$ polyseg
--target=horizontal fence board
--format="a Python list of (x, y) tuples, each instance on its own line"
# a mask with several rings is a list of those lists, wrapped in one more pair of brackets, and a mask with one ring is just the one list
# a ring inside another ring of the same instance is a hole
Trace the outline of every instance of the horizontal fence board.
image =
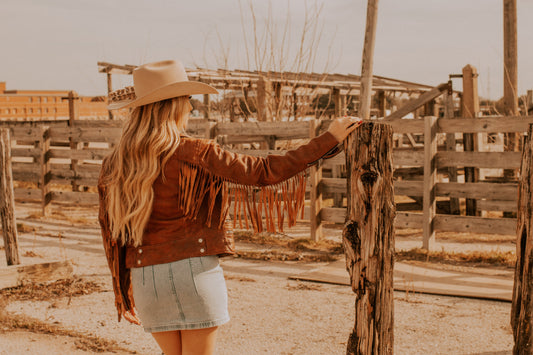
[(78, 205), (95, 205), (99, 203), (99, 198), (97, 193), (80, 192), (64, 191), (51, 191), (50, 193), (52, 202), (66, 202)]
[(393, 166), (423, 166), (424, 162), (424, 155), (423, 151), (406, 150), (402, 150), (398, 151), (394, 149), (392, 153), (393, 157)]
[(399, 181), (394, 181), (394, 195), (413, 196), (423, 196), (423, 181), (417, 181), (401, 180)]
[(62, 149), (50, 149), (48, 152), (48, 157), (51, 158), (62, 159), (85, 160), (101, 160), (111, 153), (112, 149), (82, 149), (78, 150)]
[[(120, 120), (76, 120), (72, 123), (71, 127), (92, 128), (102, 127), (105, 128), (120, 128), (124, 125), (123, 124), (124, 121)], [(63, 126), (68, 126), (68, 120), (66, 125)]]
[(516, 201), (489, 200), (476, 200), (476, 206), (477, 210), (484, 211), (488, 211), (515, 212), (518, 210)]
[(347, 179), (341, 178), (322, 178), (322, 179), (319, 183), (319, 187), (318, 187), (322, 193), (346, 193), (347, 191)]
[(382, 122), (391, 125), (394, 133), (398, 133), (405, 134), (409, 133), (424, 134), (424, 118), (410, 119), (404, 119), (398, 118), (400, 119), (386, 120), (382, 120)]
[(394, 228), (405, 228), (422, 229), (423, 225), (423, 213), (403, 212), (396, 212), (394, 223)]
[(487, 168), (512, 169), (516, 169), (520, 168), (521, 158), (521, 152), (456, 152), (451, 151), (447, 152), (437, 152), (437, 167), (464, 167)]
[(41, 173), (41, 166), (42, 165), (37, 162), (26, 163), (20, 162), (12, 162), (12, 170), (15, 174), (15, 172), (19, 172), (23, 173), (24, 172)]
[(16, 200), (41, 200), (42, 198), (42, 190), (38, 189), (18, 188), (14, 188), (14, 195)]
[(470, 233), (493, 234), (514, 235), (516, 232), (516, 219), (512, 218), (490, 218), (466, 216), (445, 215), (437, 214), (434, 220), (434, 226), (437, 231), (462, 232)]
[(13, 172), (13, 180), (17, 181), (26, 182), (33, 182), (37, 183), (40, 179), (41, 175), (40, 172)]
[(73, 141), (80, 142), (98, 142), (113, 143), (118, 142), (122, 131), (122, 128), (108, 127), (57, 127), (49, 129), (49, 135), (52, 140), (59, 140), (72, 138)]
[(40, 157), (42, 153), (42, 149), (38, 148), (11, 148), (11, 156), (14, 157), (31, 157), (36, 159)]
[(325, 221), (340, 224), (344, 224), (346, 219), (346, 208), (341, 208), (330, 207), (326, 208), (321, 208), (319, 216), (321, 221)]
[(309, 138), (309, 121), (293, 121), (291, 122), (247, 122), (219, 123), (216, 127), (216, 135), (241, 136), (275, 136), (279, 139), (290, 139)]
[(511, 183), (490, 183), (480, 182), (478, 183), (437, 183), (436, 190), (438, 196), (463, 198), (513, 201), (515, 204), (517, 200), (518, 185)]
[(528, 130), (529, 124), (533, 124), (533, 116), (520, 116), (510, 117), (499, 116), (495, 117), (465, 118), (440, 118), (438, 121), (438, 133), (453, 133), (457, 132), (466, 133), (487, 133), (510, 132), (525, 132)]
[(38, 141), (42, 140), (43, 131), (41, 127), (10, 127), (12, 138), (17, 141), (25, 141), (23, 140), (32, 141)]
[(76, 185), (83, 186), (96, 186), (98, 182), (98, 178), (85, 178), (81, 177), (73, 178), (68, 178), (63, 176), (59, 176), (52, 174), (50, 174), (50, 183), (60, 184), (65, 185), (63, 184), (68, 184), (75, 183)]

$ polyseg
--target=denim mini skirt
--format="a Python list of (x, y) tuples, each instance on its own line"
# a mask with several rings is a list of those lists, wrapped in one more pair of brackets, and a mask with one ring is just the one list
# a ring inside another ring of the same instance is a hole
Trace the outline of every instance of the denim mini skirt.
[(137, 314), (146, 332), (159, 332), (166, 331), (208, 328), (220, 325), (229, 321), (227, 302), (227, 290), (222, 269), (219, 264), (218, 256), (204, 256), (185, 259), (174, 262), (131, 269), (132, 288)]

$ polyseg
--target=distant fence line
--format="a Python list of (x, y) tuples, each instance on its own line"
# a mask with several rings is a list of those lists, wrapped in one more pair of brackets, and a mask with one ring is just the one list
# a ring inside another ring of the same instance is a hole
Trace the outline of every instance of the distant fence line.
[[(504, 152), (456, 151), (461, 147), (460, 140), (449, 146), (436, 143), (444, 141), (444, 136), (467, 133), (478, 134), (493, 134), (497, 132), (526, 132), (533, 116), (523, 117), (444, 118), (401, 119), (382, 120), (392, 126), (395, 136), (393, 159), (395, 178), (394, 187), (396, 196), (407, 196), (415, 201), (411, 206), (399, 204), (395, 222), (397, 228), (424, 229), (423, 243), (426, 248), (432, 242), (435, 231), (466, 232), (515, 235), (516, 219), (457, 215), (437, 213), (436, 204), (451, 206), (454, 200), (467, 198), (478, 200), (477, 209), (483, 211), (517, 211), (517, 182), (485, 181), (467, 183), (452, 181), (450, 171), (460, 172), (463, 167), (502, 169), (520, 169), (521, 152)], [(14, 196), (18, 200), (40, 200), (45, 214), (53, 202), (65, 202), (81, 205), (94, 205), (98, 203), (98, 196), (95, 189), (102, 159), (109, 153), (121, 134), (121, 121), (93, 121), (82, 120), (69, 122), (2, 122), (0, 126), (11, 128), (13, 178), (17, 185)], [(244, 151), (254, 155), (281, 154), (281, 150), (274, 150), (281, 140), (308, 139), (324, 131), (329, 124), (329, 120), (318, 120), (291, 122), (213, 122), (203, 119), (190, 119), (188, 133), (197, 137), (215, 138), (221, 144), (237, 144), (260, 143), (261, 149)], [(312, 226), (311, 235), (312, 239), (320, 239), (322, 223), (344, 223), (346, 212), (343, 201), (346, 191), (346, 179), (341, 176), (346, 159), (342, 153), (310, 170), (309, 176), (309, 207), (305, 213)], [(405, 210), (413, 207), (418, 202), (420, 209), (416, 212)], [(423, 136), (424, 144), (412, 141)], [(327, 199), (333, 199), (335, 206), (328, 203)], [(406, 148), (404, 136), (409, 138)]]

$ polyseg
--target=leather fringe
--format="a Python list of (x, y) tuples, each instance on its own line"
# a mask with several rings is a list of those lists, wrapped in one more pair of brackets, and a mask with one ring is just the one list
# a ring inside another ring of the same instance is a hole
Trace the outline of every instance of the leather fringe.
[[(306, 181), (305, 170), (284, 181), (274, 185), (258, 186), (239, 184), (215, 175), (199, 166), (182, 161), (179, 171), (178, 183), (180, 190), (178, 194), (179, 204), (185, 214), (192, 219), (196, 219), (206, 198), (208, 210), (206, 224), (210, 228), (215, 223), (221, 229), (229, 213), (232, 201), (233, 228), (250, 229), (250, 225), (255, 232), (261, 232), (265, 230), (269, 232), (282, 232), (286, 216), (288, 227), (294, 226), (300, 212), (303, 219)], [(221, 205), (221, 211), (220, 216), (213, 216), (217, 199)]]

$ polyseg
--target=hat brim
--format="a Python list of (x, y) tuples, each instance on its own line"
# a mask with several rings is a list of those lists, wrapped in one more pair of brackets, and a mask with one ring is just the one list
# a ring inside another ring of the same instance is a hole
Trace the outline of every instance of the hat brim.
[(218, 94), (218, 91), (213, 87), (205, 83), (194, 81), (183, 81), (170, 84), (159, 88), (141, 97), (139, 97), (134, 100), (126, 100), (109, 104), (107, 107), (109, 110), (113, 110), (131, 107), (135, 107), (144, 105), (176, 97), (203, 94)]

